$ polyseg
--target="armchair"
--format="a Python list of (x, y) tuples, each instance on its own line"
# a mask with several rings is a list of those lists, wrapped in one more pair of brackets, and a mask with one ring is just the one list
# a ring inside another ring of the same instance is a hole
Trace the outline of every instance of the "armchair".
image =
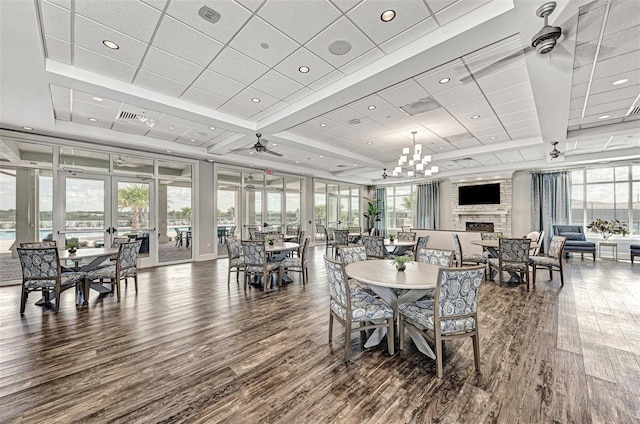
[(564, 248), (564, 252), (568, 254), (570, 252), (580, 253), (582, 258), (584, 258), (584, 254), (588, 253), (592, 254), (594, 262), (596, 258), (596, 243), (587, 240), (584, 231), (584, 227), (581, 225), (553, 225), (553, 235), (566, 237), (566, 242)]

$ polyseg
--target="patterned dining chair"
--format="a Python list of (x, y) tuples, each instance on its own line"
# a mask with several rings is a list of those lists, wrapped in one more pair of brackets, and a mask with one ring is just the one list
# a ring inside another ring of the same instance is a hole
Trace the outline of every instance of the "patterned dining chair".
[(478, 293), (484, 276), (484, 265), (472, 267), (462, 268), (440, 268), (434, 299), (420, 300), (410, 303), (399, 304), (399, 328), (400, 350), (404, 345), (404, 330), (407, 326), (418, 332), (435, 345), (436, 363), (436, 373), (438, 378), (443, 378), (443, 343), (448, 340), (466, 337), (471, 337), (473, 342), (475, 369), (480, 372), (480, 353), (477, 312)]
[(475, 265), (486, 262), (486, 258), (481, 255), (482, 254), (463, 255), (461, 244), (459, 238), (457, 234), (453, 233), (452, 238), (454, 243), (455, 261), (457, 266)]
[(563, 252), (566, 241), (566, 237), (562, 236), (553, 236), (550, 243), (548, 255), (540, 254), (534, 256), (530, 256), (530, 264), (533, 271), (532, 276), (533, 282), (533, 286), (535, 289), (536, 277), (536, 269), (548, 269), (550, 279), (553, 279), (553, 270), (557, 270), (560, 275), (561, 286), (564, 286), (563, 263)]
[(429, 242), (430, 237), (428, 236), (419, 236), (421, 237), (417, 237), (417, 241), (415, 247), (412, 247), (406, 250), (404, 253), (414, 257), (414, 260), (417, 260), (417, 253), (420, 248), (426, 248)]
[(85, 273), (81, 272), (70, 272), (62, 273), (57, 247), (21, 247), (16, 249), (19, 257), (22, 271), (22, 284), (21, 295), (20, 314), (23, 315), (29, 293), (36, 291), (40, 291), (47, 304), (50, 302), (50, 293), (53, 292), (55, 297), (54, 313), (58, 311), (60, 303), (60, 296), (62, 292), (71, 287), (75, 287), (77, 292), (79, 287), (84, 279)]
[(249, 278), (253, 276), (258, 277), (262, 277), (263, 285), (265, 292), (269, 291), (272, 275), (278, 274), (277, 285), (281, 287), (282, 281), (281, 263), (276, 262), (269, 262), (264, 241), (244, 240), (241, 243), (244, 254), (245, 261), (244, 278), (245, 289), (248, 284)]
[(24, 242), (20, 243), (20, 247), (23, 248), (57, 248), (57, 244), (56, 241), (47, 240), (47, 241), (28, 242)]
[(290, 272), (296, 272), (301, 273), (302, 278), (303, 286), (307, 284), (308, 278), (308, 252), (309, 238), (305, 238), (302, 244), (301, 251), (300, 249), (299, 257), (289, 257), (284, 259), (281, 263), (283, 271)]
[(350, 226), (352, 227), (348, 227), (349, 239), (349, 243), (358, 243), (360, 240), (362, 236), (362, 231), (361, 227), (355, 226)]
[(402, 241), (415, 241), (416, 239), (417, 233), (415, 232), (411, 232), (401, 231), (397, 233), (396, 238), (397, 240)]
[(120, 244), (115, 264), (87, 272), (85, 279), (85, 303), (89, 302), (89, 291), (91, 282), (96, 280), (112, 285), (112, 292), (115, 285), (117, 300), (119, 303), (121, 299), (121, 294), (120, 281), (124, 281), (126, 285), (130, 277), (134, 279), (135, 288), (136, 294), (138, 291), (137, 262), (142, 240), (137, 241), (131, 241)]
[(496, 268), (499, 274), (499, 280), (502, 284), (503, 270), (518, 275), (520, 281), (526, 283), (527, 291), (529, 291), (529, 251), (531, 243), (530, 239), (508, 238), (499, 238), (498, 258), (489, 258), (488, 262), (489, 268), (489, 275), (491, 276), (494, 268)]
[[(340, 252), (339, 256), (345, 266), (357, 262), (366, 261), (367, 259), (366, 247), (363, 245), (354, 245), (339, 248)], [(354, 279), (349, 279), (350, 286), (365, 291), (370, 294), (373, 294), (373, 292), (366, 283), (363, 283)]]
[(336, 252), (336, 257), (339, 257), (340, 253), (340, 248), (344, 247), (349, 246), (349, 239), (348, 230), (335, 230), (334, 233)]
[(426, 263), (443, 267), (452, 267), (453, 265), (454, 252), (449, 250), (443, 250), (424, 248), (418, 249), (417, 262)]
[(530, 232), (522, 238), (526, 238), (530, 239), (532, 244), (530, 248), (530, 256), (538, 255), (541, 249), (541, 247), (544, 242), (544, 237), (545, 233), (543, 229), (542, 231), (534, 231)]
[(362, 238), (363, 244), (365, 248), (366, 254), (367, 259), (385, 259), (384, 237), (380, 236), (363, 236)]
[(328, 255), (329, 251), (330, 249), (335, 257), (336, 254), (335, 250), (337, 250), (335, 239), (335, 235), (334, 231), (336, 231), (332, 228), (324, 228), (325, 240), (325, 254)]
[(482, 241), (483, 240), (498, 240), (499, 238), (503, 237), (503, 233), (499, 232), (482, 232), (480, 233)]
[(228, 285), (229, 287), (231, 273), (234, 272), (236, 273), (236, 281), (239, 282), (239, 276), (241, 271), (244, 271), (245, 263), (241, 243), (239, 239), (235, 238), (226, 238), (225, 243), (227, 248), (228, 256)]
[(351, 332), (356, 331), (365, 331), (371, 329), (386, 328), (389, 355), (394, 355), (394, 311), (390, 306), (364, 291), (350, 287), (350, 282), (347, 278), (343, 263), (324, 257), (329, 283), (330, 297), (329, 342), (332, 341), (334, 319), (345, 326), (345, 361), (349, 361), (351, 342)]

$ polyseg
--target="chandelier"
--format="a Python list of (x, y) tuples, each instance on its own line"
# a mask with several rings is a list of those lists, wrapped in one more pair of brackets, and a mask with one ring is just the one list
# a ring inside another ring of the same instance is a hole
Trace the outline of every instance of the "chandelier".
[(431, 155), (422, 155), (422, 144), (416, 144), (415, 136), (418, 131), (413, 131), (411, 132), (413, 139), (413, 152), (410, 147), (403, 147), (402, 154), (398, 160), (398, 166), (395, 167), (392, 174), (394, 176), (401, 176), (402, 172), (405, 171), (408, 177), (416, 177), (420, 175), (429, 176), (439, 172), (439, 167), (432, 165), (428, 170), (427, 167), (432, 159)]

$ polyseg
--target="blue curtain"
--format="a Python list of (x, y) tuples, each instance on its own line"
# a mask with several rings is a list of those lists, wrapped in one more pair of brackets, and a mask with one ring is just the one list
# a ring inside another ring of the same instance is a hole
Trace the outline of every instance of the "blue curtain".
[(531, 186), (532, 193), (531, 212), (531, 224), (532, 230), (538, 231), (545, 230), (545, 242), (542, 247), (546, 252), (550, 240), (553, 235), (552, 229), (552, 225), (557, 224), (566, 224), (570, 223), (570, 175), (568, 171), (545, 172), (536, 173), (532, 173)]
[(425, 184), (421, 184), (417, 186), (417, 206), (416, 227), (422, 229), (439, 229), (439, 182), (433, 182)]
[(387, 203), (386, 192), (386, 188), (376, 188), (375, 193), (375, 198), (381, 202), (382, 208), (382, 213), (379, 221), (375, 223), (375, 227), (377, 231), (378, 235), (386, 237), (386, 213)]

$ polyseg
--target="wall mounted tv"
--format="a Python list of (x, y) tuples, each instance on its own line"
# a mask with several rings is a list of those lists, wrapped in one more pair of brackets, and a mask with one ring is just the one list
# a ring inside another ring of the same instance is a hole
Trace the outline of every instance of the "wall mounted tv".
[(477, 205), (496, 204), (500, 204), (500, 183), (493, 183), (491, 184), (460, 186), (458, 188), (458, 201), (459, 205)]

